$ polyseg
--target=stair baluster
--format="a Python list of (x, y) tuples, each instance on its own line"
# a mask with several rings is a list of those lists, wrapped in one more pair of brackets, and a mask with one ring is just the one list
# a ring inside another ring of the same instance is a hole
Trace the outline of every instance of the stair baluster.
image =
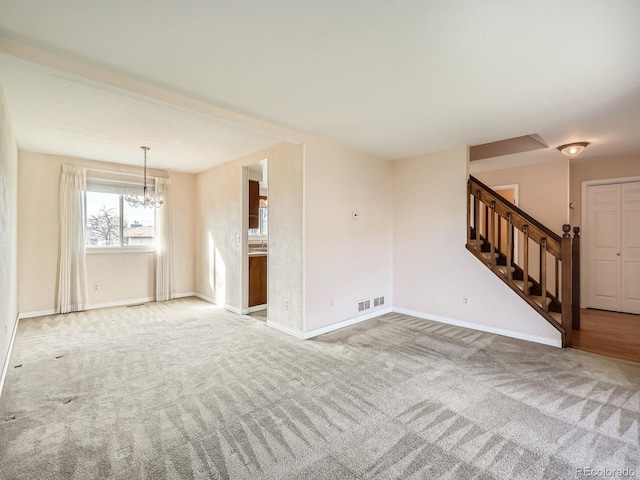
[(502, 218), (499, 214), (497, 217), (498, 223), (497, 228), (498, 226), (497, 233), (497, 251), (502, 253), (504, 252), (502, 242), (502, 226), (503, 220)]
[(513, 250), (513, 230), (511, 220), (511, 214), (510, 211), (507, 215), (507, 262), (506, 260), (507, 268), (507, 277), (509, 281), (512, 281), (512, 275), (511, 266), (513, 262), (513, 256), (512, 258)]
[(547, 298), (547, 268), (546, 255), (547, 239), (543, 238), (540, 245), (540, 278), (542, 302), (542, 306), (543, 310), (548, 311)]
[(489, 207), (486, 203), (485, 205), (484, 214), (484, 236), (485, 238), (489, 238)]
[[(471, 211), (472, 213), (471, 206), (471, 187), (470, 183), (468, 184), (467, 193), (467, 244), (471, 244)], [(474, 221), (475, 223), (475, 218)]]
[(489, 221), (489, 232), (490, 254), (490, 263), (494, 268), (496, 263), (495, 260), (495, 240), (494, 236), (495, 230), (494, 226), (495, 216), (495, 201), (491, 201), (491, 205)]
[(523, 246), (523, 264), (524, 290), (524, 294), (528, 297), (530, 293), (529, 280), (529, 238), (528, 225), (524, 225), (523, 228), (524, 239)]
[(480, 222), (479, 218), (480, 206), (479, 207), (480, 199), (480, 190), (476, 190), (476, 194), (474, 196), (474, 222), (475, 242), (476, 240), (475, 247), (477, 252), (480, 252)]

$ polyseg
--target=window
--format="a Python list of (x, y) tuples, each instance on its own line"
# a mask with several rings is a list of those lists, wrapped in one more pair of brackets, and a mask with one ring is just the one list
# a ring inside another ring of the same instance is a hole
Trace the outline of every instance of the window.
[(155, 209), (132, 207), (123, 199), (127, 190), (132, 185), (88, 180), (85, 194), (86, 208), (86, 244), (87, 248), (96, 247), (120, 247), (125, 248), (136, 247), (153, 247), (155, 238)]
[(249, 229), (249, 236), (268, 236), (268, 208), (267, 201), (266, 197), (260, 197), (259, 218), (259, 227), (255, 229)]

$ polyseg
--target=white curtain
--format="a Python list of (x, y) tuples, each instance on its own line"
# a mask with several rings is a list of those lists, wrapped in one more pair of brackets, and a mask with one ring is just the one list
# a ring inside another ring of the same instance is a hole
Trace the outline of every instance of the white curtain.
[(61, 227), (59, 273), (58, 298), (58, 313), (66, 313), (85, 310), (88, 305), (88, 297), (86, 277), (85, 242), (85, 211), (84, 192), (86, 188), (86, 168), (63, 164), (63, 170), (60, 181), (60, 213)]
[(174, 298), (173, 285), (173, 236), (172, 197), (171, 182), (169, 178), (156, 178), (156, 191), (164, 196), (164, 205), (156, 210), (156, 301), (166, 301)]

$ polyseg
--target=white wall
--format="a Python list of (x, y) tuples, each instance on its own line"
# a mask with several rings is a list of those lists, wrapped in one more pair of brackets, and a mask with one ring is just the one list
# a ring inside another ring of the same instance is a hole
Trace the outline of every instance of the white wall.
[[(392, 189), (392, 162), (362, 152), (346, 146), (310, 137), (305, 143), (305, 332), (358, 317), (357, 302), (381, 295), (385, 296), (385, 307), (392, 306), (392, 248), (393, 230)], [(354, 211), (360, 215), (356, 221), (351, 218)], [(363, 313), (372, 313), (373, 309)]]
[(296, 333), (302, 333), (303, 312), (302, 257), (303, 234), (302, 227), (302, 186), (303, 146), (283, 142), (198, 174), (196, 182), (197, 199), (196, 228), (196, 292), (235, 311), (242, 311), (244, 304), (243, 272), (246, 279), (248, 258), (244, 242), (237, 240), (247, 235), (248, 220), (243, 215), (243, 202), (245, 212), (247, 200), (243, 184), (248, 178), (244, 167), (268, 158), (269, 198), (268, 311), (269, 322), (289, 329)]
[(8, 355), (11, 337), (13, 333), (18, 312), (18, 268), (17, 264), (18, 236), (18, 149), (12, 126), (12, 122), (2, 86), (0, 84), (0, 389), (2, 385), (2, 375), (8, 365)]
[[(453, 149), (401, 160), (394, 162), (393, 241), (393, 285), (394, 307), (405, 311), (475, 324), (480, 328), (499, 328), (523, 336), (536, 336), (551, 342), (559, 342), (561, 335), (466, 249), (466, 190), (468, 162), (468, 150), (465, 146)], [(470, 297), (470, 306), (463, 306), (463, 296)]]
[[(63, 164), (72, 164), (102, 170), (139, 173), (139, 168), (102, 162), (30, 152), (20, 150), (19, 173), (18, 229), (19, 235), (19, 311), (23, 314), (55, 310), (59, 249), (59, 180)], [(155, 297), (155, 262), (153, 253), (93, 253), (87, 255), (87, 280), (89, 287), (89, 303), (94, 306)], [(152, 170), (151, 174), (171, 177), (175, 205), (174, 214), (174, 249), (176, 253), (174, 261), (174, 289), (177, 294), (194, 292), (194, 260), (193, 252), (194, 236), (194, 223), (195, 177), (189, 174)], [(97, 292), (92, 287), (96, 283), (100, 286)]]

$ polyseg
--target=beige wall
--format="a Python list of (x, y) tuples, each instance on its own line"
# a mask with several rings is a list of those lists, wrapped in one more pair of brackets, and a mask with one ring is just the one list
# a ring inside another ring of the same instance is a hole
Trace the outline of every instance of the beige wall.
[(196, 292), (234, 311), (242, 311), (246, 306), (246, 284), (248, 260), (245, 240), (249, 223), (243, 212), (247, 212), (244, 183), (249, 178), (245, 167), (264, 159), (268, 159), (269, 197), (268, 313), (270, 323), (301, 333), (303, 316), (302, 253), (303, 244), (302, 217), (303, 200), (302, 189), (303, 147), (284, 142), (198, 174), (196, 181), (196, 275), (195, 286)]
[[(386, 300), (383, 308), (392, 306), (392, 246), (393, 232), (392, 201), (393, 197), (392, 162), (362, 152), (346, 146), (311, 137), (305, 144), (305, 332), (358, 317), (358, 302), (384, 295)], [(352, 219), (352, 212), (359, 212), (358, 220)], [(362, 313), (370, 313), (377, 310), (373, 308)]]
[[(63, 164), (74, 164), (96, 169), (134, 173), (139, 173), (139, 168), (81, 159), (21, 151), (19, 165), (19, 184), (20, 188), (18, 216), (19, 222), (19, 309), (21, 313), (45, 312), (55, 310), (59, 244), (59, 178)], [(89, 303), (93, 306), (149, 299), (155, 297), (154, 253), (88, 253), (87, 258), (87, 279), (89, 287)], [(172, 180), (174, 197), (174, 272), (175, 290), (177, 294), (193, 292), (194, 259), (193, 254), (194, 232), (193, 215), (195, 177), (188, 174), (152, 170), (152, 175), (168, 175)], [(94, 283), (99, 285), (99, 291), (92, 290)]]
[(470, 173), (479, 180), (489, 186), (517, 184), (519, 197), (518, 206), (527, 213), (556, 233), (562, 236), (562, 225), (569, 221), (569, 194), (568, 190), (569, 180), (569, 167), (568, 158), (563, 157), (548, 163), (529, 165), (512, 168), (502, 168), (498, 170), (486, 171), (475, 171), (474, 162), (470, 162)]
[(304, 241), (303, 220), (303, 145), (295, 145), (288, 143), (281, 143), (268, 153), (269, 209), (269, 230), (268, 241), (269, 245), (268, 264), (268, 313), (269, 323), (273, 322), (299, 332), (303, 331), (303, 297), (304, 293), (303, 272), (303, 245)]
[[(554, 232), (562, 237), (562, 226), (569, 222), (569, 159), (563, 156), (551, 162), (539, 163), (511, 168), (501, 168), (497, 170), (473, 172), (481, 162), (470, 162), (470, 173), (488, 186), (511, 185), (518, 184), (518, 206), (523, 210)], [(529, 250), (529, 274), (539, 282), (539, 248), (534, 242), (530, 241)], [(553, 255), (547, 254), (547, 283), (549, 291), (555, 292), (555, 261)], [(515, 236), (518, 247), (517, 264), (523, 267), (524, 263), (522, 259), (524, 235), (516, 229)]]
[(205, 171), (196, 176), (196, 232), (195, 253), (196, 265), (195, 292), (215, 300), (220, 306), (229, 305), (236, 309), (241, 309), (242, 270), (241, 245), (240, 240), (242, 233), (242, 166), (240, 162), (232, 162)]
[[(17, 264), (18, 236), (18, 149), (12, 126), (12, 122), (2, 87), (0, 84), (0, 379), (4, 371), (3, 367), (8, 366), (8, 352), (18, 313), (18, 268)], [(0, 380), (0, 389), (3, 384)]]
[(171, 178), (174, 204), (173, 209), (174, 253), (174, 278), (173, 290), (178, 294), (185, 294), (195, 292), (195, 213), (196, 191), (196, 175), (171, 171), (167, 174)]
[[(393, 242), (393, 273), (394, 307), (414, 313), (477, 325), (481, 328), (502, 329), (530, 339), (536, 337), (544, 341), (559, 342), (560, 334), (495, 275), (465, 249), (466, 235), (466, 219), (467, 147), (461, 147), (402, 160), (394, 161)], [(463, 296), (470, 298), (470, 305), (463, 306)]]
[(640, 176), (640, 157), (623, 158), (613, 159), (608, 158), (604, 159), (600, 158), (588, 159), (576, 159), (571, 162), (570, 173), (571, 182), (570, 185), (570, 201), (574, 207), (571, 211), (571, 224), (581, 226), (582, 200), (582, 182), (592, 180), (599, 180)]

